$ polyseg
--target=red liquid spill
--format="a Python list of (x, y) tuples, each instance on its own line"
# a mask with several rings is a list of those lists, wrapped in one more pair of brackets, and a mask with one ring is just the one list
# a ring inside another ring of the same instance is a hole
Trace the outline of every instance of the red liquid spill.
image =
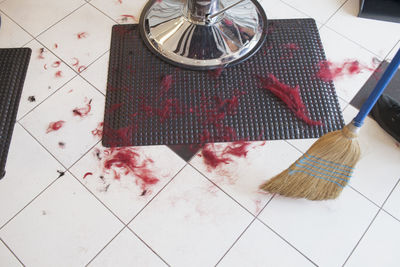
[(143, 191), (149, 189), (147, 188), (151, 186), (157, 184), (159, 180), (153, 173), (149, 165), (153, 164), (153, 160), (147, 158), (141, 160), (137, 149), (133, 148), (111, 148), (105, 150), (105, 155), (103, 165), (105, 172), (112, 172), (115, 179), (120, 179), (121, 175), (134, 175), (136, 179), (136, 183), (140, 186)]
[(55, 73), (55, 77), (58, 78), (62, 77), (62, 71), (58, 71)]
[(52, 65), (53, 68), (56, 68), (60, 66), (61, 62), (62, 61), (55, 61)]
[(66, 122), (61, 120), (60, 121), (54, 122), (49, 123), (49, 125), (46, 131), (46, 133), (49, 133), (50, 132), (59, 130), (63, 125)]
[(81, 33), (77, 33), (77, 38), (79, 39), (86, 38), (88, 34), (87, 32), (79, 32)]
[(161, 87), (160, 96), (164, 95), (169, 91), (171, 87), (173, 82), (172, 75), (166, 75), (162, 78), (161, 83)]
[(290, 86), (279, 81), (273, 74), (269, 74), (268, 78), (259, 77), (262, 87), (272, 93), (277, 97), (282, 100), (297, 117), (301, 119), (305, 122), (310, 125), (322, 125), (322, 121), (316, 121), (309, 118), (308, 111), (301, 98), (298, 84), (295, 88), (290, 87)]
[(102, 138), (103, 132), (103, 127), (104, 123), (102, 122), (100, 122), (97, 127), (97, 128), (91, 131), (92, 135), (95, 136)]
[(376, 68), (366, 66), (361, 64), (356, 60), (350, 61), (352, 60), (347, 60), (342, 63), (333, 63), (329, 61), (322, 61), (318, 63), (318, 70), (315, 76), (325, 82), (332, 81), (340, 77), (347, 76), (352, 76), (360, 73), (365, 70), (370, 71), (376, 71)]
[(92, 175), (94, 174), (92, 172), (88, 172), (84, 174), (83, 178), (84, 180), (87, 176)]
[(75, 116), (86, 117), (89, 113), (91, 110), (91, 104), (92, 100), (90, 100), (86, 105), (86, 106), (81, 108), (77, 108), (73, 109), (73, 113)]

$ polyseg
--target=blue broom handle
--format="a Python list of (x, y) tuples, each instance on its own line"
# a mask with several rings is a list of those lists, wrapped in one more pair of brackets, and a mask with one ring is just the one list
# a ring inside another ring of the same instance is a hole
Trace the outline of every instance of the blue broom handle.
[(371, 93), (366, 101), (362, 106), (357, 116), (354, 118), (353, 123), (356, 127), (361, 127), (363, 124), (365, 119), (387, 86), (398, 69), (400, 65), (400, 48), (395, 56), (378, 82), (374, 89)]

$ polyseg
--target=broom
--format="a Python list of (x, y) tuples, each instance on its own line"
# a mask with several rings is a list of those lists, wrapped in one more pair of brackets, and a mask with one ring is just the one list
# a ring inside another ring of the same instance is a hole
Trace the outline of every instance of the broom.
[(358, 114), (350, 124), (346, 125), (343, 129), (328, 133), (323, 136), (312, 145), (308, 151), (287, 169), (260, 186), (260, 189), (272, 193), (294, 198), (304, 198), (312, 200), (318, 200), (333, 199), (338, 197), (342, 190), (347, 184), (352, 175), (354, 168), (360, 157), (360, 147), (357, 139), (359, 130), (367, 116), (396, 72), (400, 64), (400, 48), (392, 61), (360, 110)]

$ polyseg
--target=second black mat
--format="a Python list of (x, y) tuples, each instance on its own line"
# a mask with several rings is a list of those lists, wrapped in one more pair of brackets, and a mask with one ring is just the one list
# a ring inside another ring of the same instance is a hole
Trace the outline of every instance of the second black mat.
[[(343, 128), (343, 120), (333, 83), (322, 81), (316, 77), (318, 63), (326, 59), (315, 22), (311, 19), (293, 19), (291, 20), (270, 20), (269, 31), (266, 42), (257, 54), (243, 63), (223, 70), (220, 75), (204, 71), (194, 71), (179, 69), (161, 60), (146, 48), (141, 39), (136, 25), (117, 25), (113, 27), (110, 56), (104, 123), (103, 146), (173, 145), (223, 141), (316, 138), (327, 132)], [(301, 97), (312, 119), (322, 121), (322, 126), (311, 126), (299, 119), (284, 103), (271, 93), (261, 88), (258, 77), (266, 77), (271, 73), (280, 81), (294, 87), (299, 84)], [(221, 116), (217, 109), (222, 109), (226, 113)]]
[(5, 167), (9, 148), (18, 110), (19, 103), (31, 54), (31, 48), (15, 48), (11, 49), (0, 49), (0, 179), (5, 175)]

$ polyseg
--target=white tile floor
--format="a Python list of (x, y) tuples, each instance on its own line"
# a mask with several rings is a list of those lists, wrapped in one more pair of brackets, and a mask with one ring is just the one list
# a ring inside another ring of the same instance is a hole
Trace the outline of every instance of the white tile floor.
[[(256, 142), (246, 159), (240, 159), (217, 170), (209, 171), (198, 155), (187, 163), (165, 146), (136, 148), (140, 156), (154, 159), (151, 168), (161, 181), (144, 195), (134, 177), (123, 175), (120, 180), (112, 179), (112, 173), (97, 179), (102, 170), (95, 159), (97, 149), (103, 153), (99, 140), (90, 133), (103, 118), (111, 25), (119, 23), (133, 23), (133, 20), (121, 21), (121, 15), (128, 14), (138, 19), (145, 0), (72, 0), (0, 0), (1, 27), (0, 32), (0, 47), (31, 47), (33, 51), (9, 154), (6, 177), (0, 181), (0, 266), (81, 266), (85, 265), (102, 266), (262, 266), (399, 266), (400, 220), (400, 146), (373, 121), (368, 118), (360, 137), (363, 153), (362, 159), (352, 180), (339, 199), (332, 201), (316, 202), (286, 199), (257, 192), (258, 185), (285, 168), (312, 144), (311, 140), (273, 141), (261, 146)], [(356, 18), (358, 0), (261, 0), (269, 18), (288, 18), (311, 17), (317, 21), (328, 59), (336, 63), (352, 58), (369, 65), (374, 57), (380, 59), (392, 58), (396, 48), (400, 48), (400, 24)], [(371, 74), (366, 72), (350, 78), (338, 79), (335, 83), (346, 120), (350, 120), (357, 110), (347, 105)], [(84, 106), (92, 98), (92, 109), (88, 117), (81, 118), (71, 115), (72, 108)], [(45, 134), (50, 121), (65, 120), (63, 130)], [(29, 95), (35, 95), (36, 103), (28, 102)], [(86, 32), (85, 38), (77, 39), (77, 33)], [(52, 65), (58, 59), (62, 64), (55, 69)], [(39, 48), (44, 48), (43, 59), (39, 58)], [(59, 141), (65, 142), (65, 148), (60, 148)], [(93, 172), (92, 176), (82, 178), (88, 172)], [(61, 77), (55, 77), (56, 71), (61, 71)], [(60, 177), (58, 171), (67, 171)]]

